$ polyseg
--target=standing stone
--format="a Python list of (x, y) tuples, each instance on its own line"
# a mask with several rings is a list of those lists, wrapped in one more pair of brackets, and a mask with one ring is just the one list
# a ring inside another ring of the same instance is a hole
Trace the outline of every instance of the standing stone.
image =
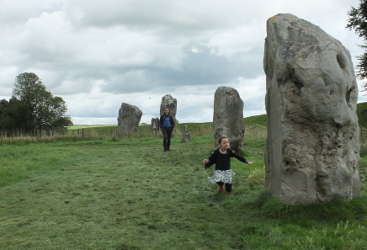
[(183, 143), (190, 142), (191, 142), (190, 132), (188, 126), (186, 125), (185, 124), (183, 133), (182, 137), (182, 141)]
[(267, 20), (267, 37), (265, 41), (264, 68), (266, 75), (266, 107), (268, 118), (268, 135), (265, 156), (266, 173), (265, 184), (267, 190), (286, 204), (299, 205), (330, 202), (335, 198), (349, 200), (360, 195), (360, 183), (358, 171), (359, 157), (359, 130), (356, 106), (358, 90), (350, 54), (346, 48), (338, 41), (313, 24), (289, 14), (279, 14)]
[(153, 135), (157, 135), (158, 130), (159, 132), (160, 126), (159, 119), (157, 116), (156, 118), (152, 118), (151, 121), (151, 126)]
[(119, 110), (119, 115), (117, 119), (118, 121), (118, 127), (117, 129), (119, 134), (122, 135), (130, 133), (137, 132), (138, 127), (142, 116), (142, 111), (137, 107), (123, 102)]
[(176, 114), (177, 112), (177, 99), (172, 97), (170, 94), (168, 94), (162, 97), (162, 99), (160, 109), (160, 115), (163, 115), (165, 109), (168, 108), (170, 109), (170, 113), (173, 117), (175, 121), (175, 126), (177, 126)]
[(233, 150), (237, 151), (242, 150), (243, 146), (243, 142), (245, 129), (244, 125), (243, 116), (243, 102), (240, 97), (238, 92), (234, 89), (229, 87), (220, 87), (215, 91), (214, 102), (214, 113), (213, 117), (214, 137), (214, 147), (218, 146), (217, 142), (220, 136), (226, 136), (229, 138), (230, 146)]

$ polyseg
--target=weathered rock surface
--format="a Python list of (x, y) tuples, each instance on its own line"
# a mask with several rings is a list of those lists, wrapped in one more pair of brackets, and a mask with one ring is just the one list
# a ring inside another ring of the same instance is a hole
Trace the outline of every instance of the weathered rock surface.
[(156, 118), (152, 118), (151, 121), (151, 126), (153, 134), (153, 135), (157, 135), (157, 133), (160, 129), (160, 124), (159, 119), (157, 116)]
[(214, 102), (213, 127), (214, 129), (214, 147), (217, 147), (217, 142), (220, 136), (227, 136), (229, 139), (231, 148), (236, 151), (242, 150), (245, 128), (243, 120), (243, 102), (240, 97), (236, 89), (228, 87), (220, 87), (215, 91)]
[(137, 132), (138, 127), (143, 113), (142, 112), (138, 107), (123, 102), (119, 110), (119, 115), (117, 119), (118, 121), (118, 125), (117, 130), (120, 135), (136, 132)]
[(182, 136), (182, 141), (183, 143), (190, 142), (191, 142), (191, 138), (189, 129), (187, 125), (186, 126), (185, 124), (184, 129)]
[(176, 114), (177, 112), (177, 99), (172, 97), (170, 94), (168, 94), (162, 97), (162, 99), (160, 109), (160, 115), (163, 115), (165, 109), (168, 108), (170, 109), (170, 113), (173, 117), (175, 120), (175, 126), (177, 126)]
[(265, 155), (266, 175), (266, 189), (285, 203), (298, 205), (329, 202), (336, 198), (349, 200), (360, 195), (360, 183), (358, 171), (359, 157), (359, 130), (356, 106), (358, 91), (350, 54), (346, 48), (338, 41), (313, 24), (289, 14), (279, 14), (267, 20), (267, 37), (265, 41), (264, 68), (266, 75), (266, 107), (268, 118), (268, 137)]

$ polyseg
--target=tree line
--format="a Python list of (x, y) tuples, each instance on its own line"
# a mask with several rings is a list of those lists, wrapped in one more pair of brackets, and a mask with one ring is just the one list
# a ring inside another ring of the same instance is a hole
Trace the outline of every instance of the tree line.
[(360, 79), (365, 81), (362, 84), (363, 92), (367, 92), (367, 81), (363, 80), (367, 77), (367, 40), (367, 0), (360, 0), (359, 6), (356, 8), (351, 6), (351, 10), (348, 13), (348, 22), (346, 28), (350, 29), (354, 29), (355, 33), (364, 40), (364, 44), (359, 46), (365, 50), (364, 54), (357, 57), (359, 61), (358, 65), (356, 66), (357, 70), (357, 75)]
[(71, 118), (65, 115), (67, 111), (67, 106), (65, 102), (61, 97), (55, 96), (45, 88), (41, 80), (36, 74), (27, 72), (17, 75), (12, 93), (12, 97), (8, 100), (4, 99), (0, 100), (0, 131), (4, 131), (9, 135), (16, 132), (21, 133), (33, 134), (40, 130), (61, 130), (66, 129), (65, 126), (69, 126), (73, 124)]

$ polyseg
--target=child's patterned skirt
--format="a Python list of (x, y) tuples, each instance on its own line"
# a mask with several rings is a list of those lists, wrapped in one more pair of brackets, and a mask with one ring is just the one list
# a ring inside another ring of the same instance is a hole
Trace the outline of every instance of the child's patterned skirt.
[(222, 182), (225, 183), (232, 183), (232, 177), (236, 174), (230, 169), (228, 170), (216, 170), (212, 176), (210, 177), (208, 177), (208, 181), (212, 183)]

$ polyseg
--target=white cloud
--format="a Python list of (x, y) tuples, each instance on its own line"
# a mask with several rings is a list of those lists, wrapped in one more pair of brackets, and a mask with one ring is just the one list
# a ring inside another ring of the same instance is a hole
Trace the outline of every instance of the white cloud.
[[(362, 54), (363, 50), (356, 45), (363, 43), (354, 33), (346, 29), (347, 12), (351, 6), (357, 6), (359, 1), (330, 0), (320, 1), (312, 0), (305, 2), (287, 0), (257, 1), (250, 6), (243, 1), (233, 0), (174, 1), (122, 0), (89, 1), (83, 0), (16, 0), (1, 0), (0, 19), (0, 98), (10, 98), (15, 78), (19, 74), (25, 72), (34, 72), (40, 77), (48, 89), (55, 95), (61, 96), (67, 103), (69, 110), (68, 114), (79, 124), (108, 123), (117, 123), (118, 110), (123, 102), (138, 106), (143, 112), (142, 122), (149, 123), (151, 118), (158, 116), (162, 96), (169, 93), (178, 100), (178, 118), (180, 122), (191, 122), (212, 121), (214, 91), (220, 86), (228, 86), (237, 89), (244, 102), (244, 116), (264, 113), (265, 79), (262, 65), (264, 40), (266, 36), (266, 20), (277, 13), (290, 13), (307, 20), (319, 26), (344, 44), (352, 54), (353, 63), (357, 64), (356, 55)], [(360, 93), (359, 101), (367, 99)]]
[(262, 52), (262, 49), (259, 50), (259, 42), (263, 41), (266, 36), (265, 28), (260, 31), (258, 26), (244, 26), (216, 34), (209, 40), (209, 46), (213, 52), (219, 55), (231, 55), (235, 54), (239, 52), (253, 53), (252, 51), (258, 52)]

